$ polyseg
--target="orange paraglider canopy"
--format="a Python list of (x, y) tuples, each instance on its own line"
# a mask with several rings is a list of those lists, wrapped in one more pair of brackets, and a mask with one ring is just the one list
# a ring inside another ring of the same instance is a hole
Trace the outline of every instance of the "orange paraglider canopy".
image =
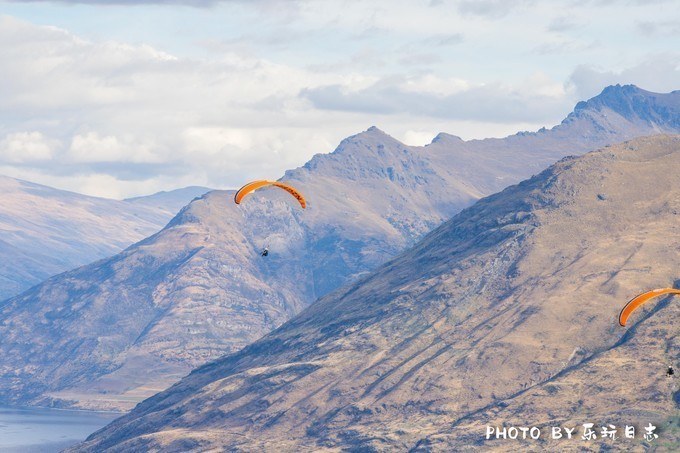
[(306, 208), (306, 201), (300, 192), (291, 186), (277, 181), (261, 180), (257, 180), (249, 183), (240, 188), (235, 195), (234, 200), (236, 204), (240, 204), (243, 198), (248, 194), (260, 188), (267, 186), (275, 186), (285, 190), (297, 199), (303, 209)]
[(646, 292), (635, 297), (626, 304), (619, 316), (619, 322), (621, 326), (625, 326), (629, 315), (639, 307), (652, 298), (666, 294), (673, 294), (680, 295), (680, 289), (670, 288), (662, 288), (660, 289), (656, 289)]

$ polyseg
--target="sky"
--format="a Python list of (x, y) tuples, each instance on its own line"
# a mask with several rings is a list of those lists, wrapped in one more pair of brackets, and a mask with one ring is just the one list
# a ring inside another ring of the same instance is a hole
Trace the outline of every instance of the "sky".
[(680, 2), (673, 0), (233, 0), (120, 0), (0, 1), (0, 174), (90, 195), (120, 199), (193, 185), (235, 189), (251, 179), (278, 179), (286, 169), (301, 166), (315, 154), (331, 152), (345, 138), (375, 126), (408, 145), (426, 145), (441, 131), (468, 139), (505, 136), (559, 124), (579, 101), (595, 96), (607, 85), (632, 83), (651, 92), (680, 90)]

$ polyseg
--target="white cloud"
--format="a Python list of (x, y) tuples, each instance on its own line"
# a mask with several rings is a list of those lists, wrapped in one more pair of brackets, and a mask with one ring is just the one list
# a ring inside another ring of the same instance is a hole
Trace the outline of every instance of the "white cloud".
[(536, 74), (515, 85), (499, 82), (474, 85), (464, 80), (452, 79), (446, 80), (428, 76), (411, 79), (394, 78), (381, 80), (370, 87), (357, 90), (338, 84), (303, 90), (302, 95), (311, 101), (317, 109), (356, 112), (368, 112), (378, 115), (388, 115), (408, 113), (412, 115), (433, 118), (446, 118), (460, 120), (492, 121), (502, 123), (525, 121), (539, 121), (543, 118), (552, 118), (569, 108), (561, 85), (551, 80), (545, 74)]
[(547, 27), (548, 32), (549, 31), (558, 33), (563, 32), (567, 32), (574, 29), (578, 27), (579, 25), (572, 17), (568, 16), (558, 16), (550, 21)]
[(40, 132), (34, 131), (32, 132), (16, 132), (7, 135), (4, 139), (0, 140), (0, 160), (6, 163), (14, 163), (43, 162), (53, 158), (53, 150), (57, 143), (46, 139)]
[(403, 143), (413, 146), (423, 146), (431, 142), (436, 135), (438, 131), (430, 130), (407, 130), (403, 135), (402, 139)]
[(134, 138), (129, 136), (120, 138), (111, 135), (102, 137), (96, 132), (87, 132), (89, 133), (74, 135), (69, 149), (68, 156), (73, 162), (85, 163), (92, 162), (119, 162), (142, 163), (160, 163), (164, 160), (162, 156), (153, 151), (153, 145), (148, 143), (135, 142)]
[[(657, 8), (645, 8), (638, 1), (617, 1), (617, 16), (602, 14), (612, 5), (600, 0), (547, 2), (483, 0), (341, 2), (298, 0), (291, 9), (288, 1), (216, 1), (207, 8), (174, 7), (182, 2), (148, 1), (166, 5), (126, 7), (121, 0), (120, 6), (69, 5), (14, 3), (11, 11), (24, 12), (27, 21), (0, 15), (0, 153), (2, 172), (65, 188), (115, 196), (141, 195), (137, 190), (166, 190), (184, 183), (235, 188), (247, 178), (278, 178), (285, 169), (301, 165), (315, 153), (331, 151), (341, 139), (375, 125), (399, 139), (416, 144), (428, 143), (439, 131), (469, 139), (500, 136), (556, 124), (570, 112), (576, 102), (599, 93), (607, 84), (632, 83), (652, 91), (678, 90), (678, 57), (670, 39), (679, 8), (671, 2), (659, 3)], [(32, 25), (30, 14), (58, 26)]]
[(673, 20), (665, 20), (663, 21), (640, 21), (638, 24), (638, 30), (644, 35), (651, 37), (657, 35), (672, 37), (680, 35), (680, 23)]
[(530, 6), (535, 2), (527, 0), (458, 0), (458, 10), (465, 15), (473, 15), (480, 16), (492, 19), (499, 19), (517, 10), (521, 10)]
[(246, 152), (252, 147), (252, 141), (248, 130), (241, 130), (230, 128), (206, 127), (193, 127), (185, 130), (183, 134), (185, 148), (190, 152), (204, 154), (208, 156), (213, 156), (228, 149), (235, 149), (241, 152)]
[(466, 80), (455, 78), (442, 78), (432, 74), (426, 74), (424, 75), (408, 78), (397, 83), (401, 91), (413, 93), (424, 93), (439, 96), (446, 96), (466, 91), (472, 88), (472, 84)]
[(680, 53), (669, 53), (665, 54), (652, 55), (635, 65), (619, 71), (608, 70), (592, 65), (579, 65), (570, 76), (566, 85), (572, 96), (581, 99), (587, 99), (601, 92), (603, 87), (616, 84), (634, 84), (646, 90), (657, 92), (668, 92), (680, 89)]
[(154, 4), (163, 5), (183, 5), (193, 7), (206, 7), (218, 3), (228, 1), (236, 2), (240, 0), (9, 0), (9, 2), (18, 3), (45, 3), (50, 2), (54, 3), (75, 4), (115, 5), (125, 5), (129, 6)]

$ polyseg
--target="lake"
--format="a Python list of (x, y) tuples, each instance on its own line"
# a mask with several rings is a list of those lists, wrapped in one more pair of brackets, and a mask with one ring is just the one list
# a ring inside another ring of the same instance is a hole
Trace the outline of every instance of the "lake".
[(84, 439), (122, 414), (37, 408), (16, 408), (0, 407), (0, 452), (23, 453), (48, 453), (57, 452)]

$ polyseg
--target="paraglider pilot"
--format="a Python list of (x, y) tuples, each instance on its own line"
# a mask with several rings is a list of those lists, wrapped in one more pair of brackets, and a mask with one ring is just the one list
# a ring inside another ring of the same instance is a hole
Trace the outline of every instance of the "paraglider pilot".
[(669, 365), (668, 369), (666, 373), (667, 377), (673, 377), (674, 375), (674, 371), (673, 367)]
[(267, 246), (262, 250), (261, 255), (261, 256), (265, 256), (264, 257), (268, 256), (269, 251)]

